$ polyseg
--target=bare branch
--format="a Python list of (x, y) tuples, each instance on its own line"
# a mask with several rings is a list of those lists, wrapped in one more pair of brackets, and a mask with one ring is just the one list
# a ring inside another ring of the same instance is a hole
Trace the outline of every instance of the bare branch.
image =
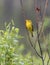
[(40, 19), (38, 15), (39, 12), (36, 12), (36, 21), (37, 33), (37, 39), (39, 46), (41, 55), (42, 59), (41, 57), (43, 64), (44, 65), (43, 53), (40, 43), (39, 36), (40, 36), (43, 29), (43, 27), (44, 19), (47, 7), (48, 0), (46, 0), (45, 5), (44, 11), (42, 19), (42, 24), (40, 30), (40, 32), (38, 32), (38, 23)]
[(25, 13), (23, 5), (23, 0), (20, 0), (20, 2), (22, 10), (22, 14), (24, 18), (25, 21), (26, 18)]
[[(42, 24), (40, 30), (41, 31), (37, 34), (40, 36), (43, 31), (43, 26), (45, 14), (47, 8), (48, 2), (48, 0), (46, 0), (44, 10), (43, 16), (41, 20), (42, 20)], [(36, 1), (34, 0), (34, 11), (36, 7)], [(36, 16), (36, 18), (39, 19), (36, 12), (35, 10)], [(36, 43), (38, 39), (36, 39), (35, 42)], [(40, 7), (41, 9), (41, 4)], [(45, 40), (45, 35), (44, 38)], [(40, 11), (41, 13), (41, 10)], [(37, 23), (38, 23), (38, 22), (37, 21)], [(44, 36), (44, 33), (43, 34)]]
[[(41, 57), (43, 64), (44, 65), (43, 53), (40, 43), (38, 31), (38, 23), (36, 23), (37, 29), (37, 38), (40, 51), (41, 55)], [(37, 21), (38, 21), (38, 20), (37, 19)]]
[(41, 28), (39, 34), (40, 35), (43, 30), (43, 27), (44, 19), (47, 7), (48, 1), (49, 0), (46, 0), (45, 4), (44, 11), (42, 19), (42, 23)]
[(31, 47), (32, 48), (33, 48), (37, 55), (41, 58), (42, 58), (37, 51), (33, 45), (33, 43), (32, 43), (30, 38), (29, 35), (28, 30), (27, 33), (28, 37)]
[(40, 0), (40, 16), (42, 19), (42, 0)]
[(46, 0), (44, 10), (42, 21), (44, 20), (45, 15), (48, 4), (48, 0)]

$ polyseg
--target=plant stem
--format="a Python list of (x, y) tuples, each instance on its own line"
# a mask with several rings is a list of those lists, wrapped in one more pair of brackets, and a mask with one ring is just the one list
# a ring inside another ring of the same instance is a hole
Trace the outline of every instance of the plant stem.
[(29, 35), (28, 31), (26, 31), (28, 36), (29, 41), (32, 49), (34, 49), (34, 50), (39, 57), (42, 58), (41, 56), (37, 51), (33, 45), (33, 43), (32, 43), (30, 38)]
[(44, 65), (43, 53), (40, 43), (38, 31), (38, 22), (37, 25), (37, 33), (38, 43), (41, 55), (41, 57), (43, 65)]

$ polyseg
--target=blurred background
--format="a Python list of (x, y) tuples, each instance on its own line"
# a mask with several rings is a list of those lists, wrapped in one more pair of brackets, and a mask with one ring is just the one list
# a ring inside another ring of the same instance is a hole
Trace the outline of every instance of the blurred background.
[[(12, 18), (14, 20), (15, 24), (15, 26), (19, 28), (20, 30), (20, 34), (25, 37), (21, 40), (20, 39), (21, 43), (24, 43), (27, 49), (25, 52), (29, 51), (30, 49), (31, 51), (30, 45), (26, 44), (29, 42), (26, 37), (27, 37), (26, 31), (25, 30), (25, 26), (24, 21), (25, 23), (24, 18), (22, 12), (20, 1), (21, 0), (0, 0), (0, 29), (4, 29), (5, 28), (4, 25), (5, 27), (5, 22), (9, 23), (10, 21), (11, 23)], [(33, 23), (33, 24), (35, 28), (35, 18), (34, 14), (35, 16), (34, 9), (34, 4), (33, 0), (23, 0), (23, 5), (25, 12), (25, 16), (26, 14), (27, 19), (31, 19)], [(47, 9), (46, 14), (46, 16), (49, 20), (46, 21), (49, 21), (49, 23), (46, 29), (45, 30), (46, 34), (50, 33), (50, 4), (50, 0), (49, 0)], [(43, 1), (42, 2), (41, 1), (42, 5), (41, 9), (42, 7), (42, 13), (43, 15), (44, 3), (45, 5), (45, 0), (41, 0)], [(40, 4), (40, 0), (38, 0), (38, 7)]]

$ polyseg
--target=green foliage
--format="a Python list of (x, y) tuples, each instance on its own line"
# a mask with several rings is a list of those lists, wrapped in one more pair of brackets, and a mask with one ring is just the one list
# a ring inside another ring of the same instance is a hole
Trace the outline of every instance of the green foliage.
[(44, 23), (44, 27), (46, 30), (46, 27), (50, 26), (50, 18), (49, 17), (45, 17)]
[[(39, 57), (35, 56), (37, 55), (31, 56), (31, 53), (30, 52), (25, 55), (26, 56), (22, 55), (22, 51), (24, 50), (24, 45), (19, 42), (19, 40), (23, 38), (19, 33), (19, 28), (16, 28), (14, 25), (13, 19), (12, 22), (8, 24), (6, 22), (5, 25), (5, 30), (0, 30), (0, 65), (42, 65), (42, 61)], [(46, 56), (45, 65), (48, 64), (46, 63), (48, 59), (48, 55), (46, 52)], [(50, 50), (50, 47), (47, 48)], [(49, 44), (50, 42), (50, 41), (48, 42)], [(45, 52), (44, 55), (45, 57)], [(49, 40), (49, 39), (48, 38), (48, 40)]]
[[(11, 25), (11, 23), (7, 24), (5, 23), (5, 30), (0, 30), (0, 65), (33, 65), (32, 59), (28, 53), (28, 56), (26, 56), (25, 57), (22, 55), (22, 51), (23, 51), (24, 47), (22, 44), (19, 45), (19, 39), (24, 38), (19, 34), (19, 29), (14, 27), (14, 24), (13, 25)], [(11, 27), (11, 26), (13, 26)], [(30, 58), (29, 57), (30, 57)]]

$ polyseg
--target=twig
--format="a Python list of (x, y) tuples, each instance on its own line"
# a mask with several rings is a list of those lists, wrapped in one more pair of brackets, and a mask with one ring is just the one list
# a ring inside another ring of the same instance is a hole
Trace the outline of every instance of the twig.
[(48, 1), (49, 0), (46, 0), (45, 4), (44, 11), (42, 19), (42, 23), (41, 28), (39, 34), (40, 35), (43, 29), (43, 27), (44, 19), (47, 7)]
[(23, 4), (23, 0), (20, 0), (20, 2), (22, 10), (22, 14), (24, 18), (24, 22), (26, 18), (24, 9)]
[[(40, 30), (41, 31), (37, 34), (40, 36), (43, 31), (43, 27), (44, 19), (47, 7), (48, 1), (49, 0), (46, 0), (44, 10), (43, 16), (41, 20), (42, 24)], [(37, 13), (36, 14), (37, 17), (35, 18), (39, 19), (41, 18), (38, 18)], [(33, 8), (36, 8), (36, 4), (35, 7)], [(41, 12), (40, 10), (39, 14)], [(45, 40), (45, 35), (44, 38)], [(37, 40), (36, 38), (36, 40), (35, 43)], [(34, 1), (35, 3), (35, 0)], [(41, 6), (40, 5), (40, 7), (41, 7)], [(38, 23), (38, 22), (37, 21), (37, 23)], [(44, 36), (44, 33), (43, 34)]]
[(40, 0), (40, 16), (42, 20), (42, 10), (41, 12), (42, 8), (41, 10), (42, 6), (42, 0)]
[[(38, 14), (35, 9), (36, 15), (36, 22), (37, 34), (37, 39), (39, 46), (41, 55), (42, 57), (42, 51), (39, 39), (39, 35), (38, 32), (39, 34), (38, 29), (38, 24), (39, 20), (37, 19), (39, 19)], [(33, 8), (36, 8), (36, 4), (35, 7)], [(34, 1), (35, 3), (35, 0)]]
[[(45, 5), (43, 16), (41, 20), (42, 20), (42, 25), (41, 26), (39, 34), (38, 32), (39, 37), (43, 31), (43, 26), (45, 14), (47, 7), (48, 0), (46, 0)], [(35, 2), (37, 1), (34, 0), (34, 11), (36, 7)], [(36, 39), (35, 42), (36, 43), (38, 39)], [(41, 7), (41, 6), (40, 5), (40, 7)], [(36, 12), (36, 11), (35, 10), (35, 12)], [(40, 12), (41, 12), (41, 11), (40, 10)], [(36, 14), (37, 16), (37, 13)], [(38, 17), (38, 19), (39, 19), (39, 18)], [(45, 40), (45, 37), (44, 38)]]
[(37, 55), (41, 58), (42, 58), (37, 51), (33, 45), (29, 36), (28, 30), (27, 32), (28, 38), (31, 46), (35, 51)]
[(41, 57), (43, 64), (44, 65), (43, 53), (40, 43), (38, 31), (38, 23), (36, 23), (37, 29), (37, 34), (38, 44), (40, 49)]
[(38, 23), (36, 23), (37, 29), (37, 34), (38, 44), (40, 49), (41, 57), (43, 64), (44, 65), (43, 53), (40, 43), (38, 31)]
[(44, 10), (42, 21), (44, 20), (45, 15), (48, 4), (48, 0), (46, 0)]
[(36, 13), (36, 21), (37, 33), (37, 38), (40, 50), (41, 55), (42, 59), (41, 57), (43, 64), (44, 65), (43, 53), (40, 43), (39, 37), (41, 34), (43, 28), (43, 24), (44, 20), (43, 22), (44, 19), (47, 6), (48, 0), (46, 0), (44, 11), (43, 17), (42, 20), (42, 24), (40, 30), (40, 34), (38, 31), (38, 24), (39, 20), (38, 13)]
[[(46, 0), (45, 5), (43, 16), (42, 20), (42, 24), (40, 30), (40, 32), (38, 32), (38, 38), (40, 36), (43, 28), (43, 26), (44, 20), (43, 22), (45, 15), (45, 14), (47, 7), (48, 0)], [(36, 19), (38, 19), (39, 19), (37, 15), (37, 12), (36, 14)], [(36, 8), (36, 5), (33, 7)], [(39, 23), (37, 22), (36, 22), (37, 24)], [(36, 40), (35, 43), (37, 40), (36, 38)], [(34, 1), (35, 3), (35, 0)], [(39, 20), (37, 20), (37, 21), (38, 21)]]

